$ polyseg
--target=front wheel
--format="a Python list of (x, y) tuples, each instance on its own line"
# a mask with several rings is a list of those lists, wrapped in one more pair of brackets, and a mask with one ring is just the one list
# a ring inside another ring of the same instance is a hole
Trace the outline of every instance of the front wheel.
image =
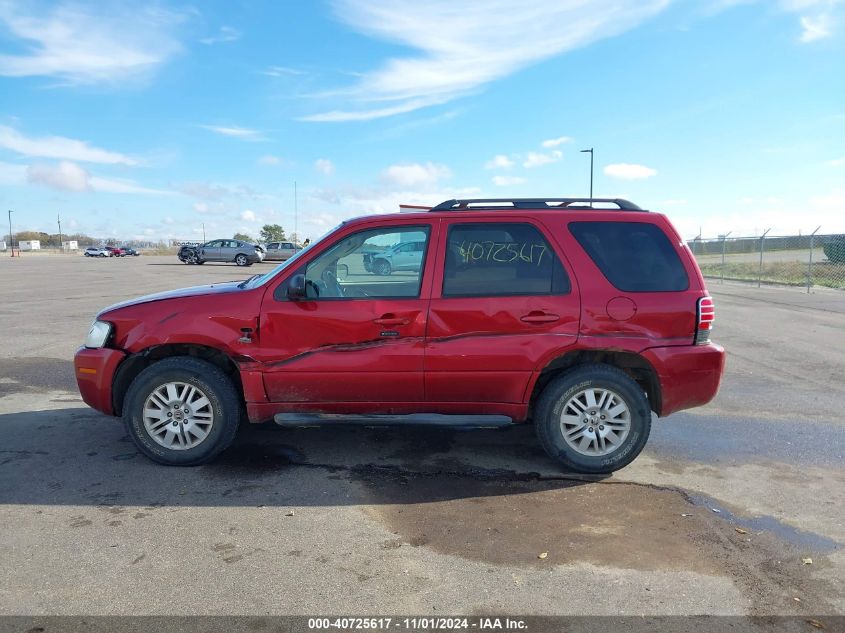
[(385, 276), (390, 275), (391, 271), (391, 266), (389, 262), (383, 259), (377, 259), (373, 264), (373, 271), (375, 275), (380, 276)]
[(125, 398), (123, 417), (127, 431), (140, 452), (158, 463), (179, 466), (192, 466), (208, 462), (229, 446), (234, 438), (240, 421), (241, 405), (239, 396), (231, 380), (221, 369), (205, 361), (187, 357), (174, 357), (157, 362), (143, 370), (132, 382)]
[(549, 383), (541, 394), (536, 407), (535, 426), (540, 443), (549, 456), (571, 471), (589, 474), (607, 474), (626, 466), (637, 457), (644, 447), (650, 432), (651, 416), (649, 404), (642, 388), (624, 372), (610, 365), (593, 364), (575, 368)]

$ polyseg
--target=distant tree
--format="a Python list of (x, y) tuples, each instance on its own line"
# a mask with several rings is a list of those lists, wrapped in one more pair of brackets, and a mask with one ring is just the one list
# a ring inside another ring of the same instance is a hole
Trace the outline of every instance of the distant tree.
[(250, 242), (254, 241), (252, 237), (244, 233), (235, 233), (233, 237), (233, 239), (241, 241)]
[(278, 224), (268, 224), (263, 226), (260, 232), (260, 237), (262, 241), (266, 243), (269, 242), (282, 241), (286, 240), (285, 232), (282, 226)]

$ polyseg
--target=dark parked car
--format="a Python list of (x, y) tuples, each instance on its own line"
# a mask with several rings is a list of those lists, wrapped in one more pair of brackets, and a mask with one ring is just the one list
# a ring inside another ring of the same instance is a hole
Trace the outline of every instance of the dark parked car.
[(182, 246), (176, 257), (186, 264), (203, 264), (208, 261), (217, 262), (233, 262), (239, 266), (248, 266), (263, 261), (265, 254), (264, 248), (258, 245), (233, 239), (218, 239), (196, 246)]
[[(629, 464), (647, 444), (653, 413), (662, 417), (709, 402), (717, 393), (726, 359), (724, 349), (709, 340), (715, 309), (693, 255), (665, 216), (645, 211), (626, 200), (551, 199), (449, 200), (425, 212), (370, 216), (350, 220), (272, 271), (243, 280), (159, 293), (112, 306), (98, 314), (75, 360), (76, 378), (84, 401), (105, 414), (122, 415), (128, 434), (143, 454), (165, 465), (197, 465), (213, 459), (231, 443), (241, 420), (301, 425), (304, 419), (327, 421), (354, 414), (391, 416), (435, 414), (463, 425), (467, 414), (496, 424), (532, 422), (543, 449), (569, 471), (606, 474)], [(403, 275), (336, 275), (340, 267), (360, 264), (363, 255), (405, 242), (422, 245), (420, 267)], [(591, 208), (597, 202), (617, 205), (619, 210)]]
[(125, 256), (139, 256), (140, 254), (138, 251), (133, 248), (122, 246), (124, 247), (120, 247), (120, 248)]

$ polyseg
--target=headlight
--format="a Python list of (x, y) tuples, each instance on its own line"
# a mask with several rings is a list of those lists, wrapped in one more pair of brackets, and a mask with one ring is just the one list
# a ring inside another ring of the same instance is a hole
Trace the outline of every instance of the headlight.
[(107, 322), (95, 320), (90, 327), (85, 343), (85, 348), (101, 348), (105, 345), (112, 330), (112, 324)]

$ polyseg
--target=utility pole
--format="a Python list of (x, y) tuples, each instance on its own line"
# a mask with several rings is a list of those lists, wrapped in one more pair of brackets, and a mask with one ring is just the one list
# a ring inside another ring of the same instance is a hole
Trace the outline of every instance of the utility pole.
[(294, 181), (294, 220), (295, 224), (294, 231), (294, 251), (296, 252), (298, 249), (298, 244), (299, 239), (298, 230), (298, 204), (297, 187), (297, 183), (298, 182)]
[(61, 223), (60, 214), (57, 214), (57, 218), (59, 235), (59, 243), (60, 251), (63, 252), (63, 238), (62, 234)]
[(10, 246), (11, 256), (14, 257), (14, 242), (12, 230), (12, 223), (11, 218), (12, 210), (8, 210), (9, 224), (9, 234)]
[(590, 206), (592, 207), (593, 192), (594, 156), (594, 148), (588, 148), (590, 149), (581, 150), (581, 153), (589, 153), (590, 155)]
[(203, 239), (203, 243), (207, 242), (206, 241), (206, 238), (205, 227), (204, 223), (202, 223), (202, 229)]

